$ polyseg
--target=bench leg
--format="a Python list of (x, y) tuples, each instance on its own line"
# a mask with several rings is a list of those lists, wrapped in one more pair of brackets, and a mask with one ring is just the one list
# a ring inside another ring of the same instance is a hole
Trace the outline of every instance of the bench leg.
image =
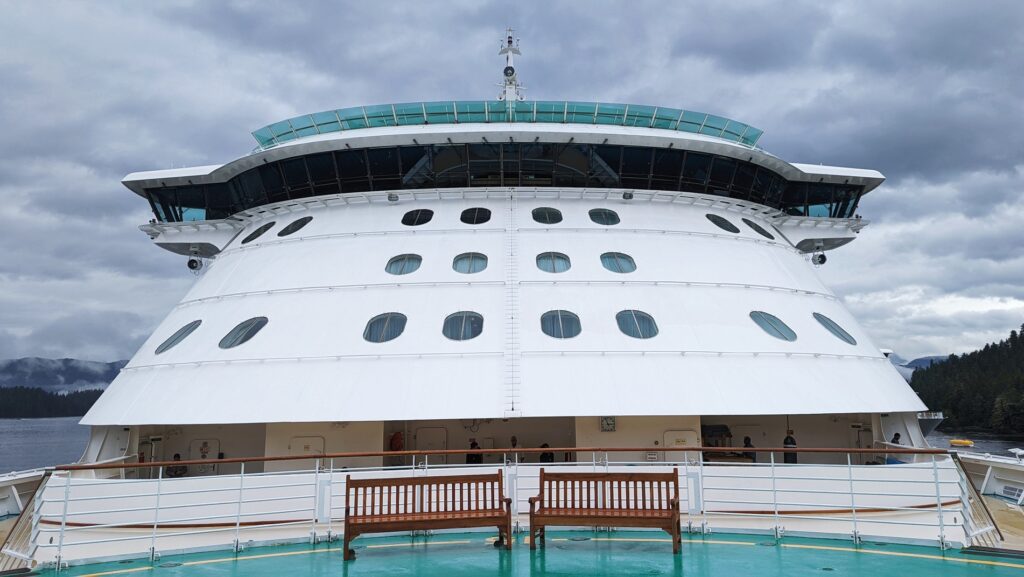
[(674, 531), (672, 532), (673, 546), (673, 554), (678, 554), (681, 550), (681, 531), (680, 527), (677, 522), (673, 527)]
[(530, 550), (536, 550), (537, 546), (537, 542), (539, 539), (540, 529), (537, 525), (531, 524), (530, 529)]
[(505, 544), (506, 550), (511, 550), (512, 548), (513, 535), (512, 530), (512, 523), (511, 516), (510, 514), (506, 523), (505, 534)]
[(350, 561), (356, 558), (355, 552), (350, 548), (350, 544), (352, 540), (355, 536), (348, 531), (346, 531), (344, 535), (343, 542), (343, 559), (346, 561)]

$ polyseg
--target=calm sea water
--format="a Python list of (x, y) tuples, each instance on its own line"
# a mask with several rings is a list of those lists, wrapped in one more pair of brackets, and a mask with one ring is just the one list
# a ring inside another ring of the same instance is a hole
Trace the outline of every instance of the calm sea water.
[[(79, 459), (86, 446), (89, 434), (88, 427), (78, 425), (79, 417), (30, 419), (0, 419), (0, 473), (69, 463)], [(1009, 448), (1024, 448), (1024, 437), (997, 436), (978, 433), (956, 433), (952, 434), (936, 431), (927, 437), (929, 442), (935, 448), (950, 448), (949, 440), (955, 438), (965, 438), (973, 440), (976, 445), (972, 448), (958, 448), (958, 450), (1006, 455)]]
[(81, 416), (60, 418), (26, 419), (0, 419), (0, 473), (74, 462), (81, 457), (89, 437), (89, 427), (78, 425)]

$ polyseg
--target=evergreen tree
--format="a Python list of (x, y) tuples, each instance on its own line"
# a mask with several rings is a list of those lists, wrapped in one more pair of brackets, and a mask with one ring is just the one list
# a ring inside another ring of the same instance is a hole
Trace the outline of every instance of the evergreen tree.
[(1024, 325), (1019, 332), (1013, 329), (1007, 339), (986, 345), (980, 350), (960, 355), (952, 355), (947, 359), (915, 371), (910, 384), (930, 409), (943, 411), (946, 417), (945, 426), (953, 428), (968, 427), (986, 427), (1002, 433), (1024, 434), (1024, 337)]

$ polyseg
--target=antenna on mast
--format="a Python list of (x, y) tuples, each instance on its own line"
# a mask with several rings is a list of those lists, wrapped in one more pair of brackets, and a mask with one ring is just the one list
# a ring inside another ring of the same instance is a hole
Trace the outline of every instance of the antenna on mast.
[(514, 37), (514, 30), (508, 27), (506, 33), (506, 38), (502, 40), (500, 44), (499, 55), (506, 55), (506, 65), (503, 71), (504, 81), (498, 85), (503, 87), (503, 91), (499, 94), (498, 99), (504, 101), (516, 101), (523, 100), (524, 97), (522, 93), (525, 87), (519, 84), (513, 58), (514, 55), (521, 55), (519, 48), (519, 39)]

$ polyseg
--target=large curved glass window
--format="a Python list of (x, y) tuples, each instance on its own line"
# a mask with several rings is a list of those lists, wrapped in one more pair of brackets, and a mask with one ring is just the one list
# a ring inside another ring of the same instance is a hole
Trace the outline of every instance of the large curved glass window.
[(772, 336), (787, 341), (796, 341), (797, 335), (791, 328), (778, 318), (768, 313), (761, 311), (751, 311), (750, 318), (767, 333)]
[[(460, 187), (566, 187), (596, 189), (636, 188), (716, 195), (782, 210), (788, 214), (817, 217), (850, 218), (855, 214), (864, 185), (789, 182), (781, 175), (752, 161), (728, 159), (704, 152), (649, 147), (538, 141), (539, 142), (414, 144), (320, 152), (263, 163), (234, 176), (227, 182), (196, 185), (163, 186), (144, 189), (160, 222), (225, 219), (241, 211), (260, 206), (321, 196), (376, 191), (395, 191)], [(692, 121), (693, 127), (702, 127), (700, 119)]]
[(389, 274), (398, 275), (403, 275), (411, 273), (415, 271), (420, 267), (422, 260), (421, 256), (416, 254), (403, 254), (394, 257), (388, 261), (385, 269)]
[(407, 226), (418, 226), (429, 222), (433, 216), (433, 211), (428, 209), (417, 209), (408, 212), (404, 215), (401, 222)]
[(562, 215), (560, 211), (554, 208), (548, 207), (539, 207), (532, 210), (532, 217), (536, 222), (544, 224), (555, 224), (562, 221)]
[(460, 219), (463, 223), (474, 225), (486, 223), (491, 219), (491, 212), (489, 209), (480, 207), (465, 209), (461, 214)]
[(471, 274), (483, 271), (487, 266), (487, 257), (480, 253), (464, 253), (455, 257), (453, 261), (453, 269), (457, 272), (465, 274)]
[(222, 349), (228, 349), (236, 347), (248, 341), (256, 335), (268, 322), (267, 317), (255, 317), (240, 323), (221, 339), (218, 346)]
[(181, 342), (201, 325), (202, 321), (200, 320), (195, 320), (185, 325), (179, 329), (155, 349), (155, 354), (160, 354), (172, 348)]
[(378, 343), (386, 342), (394, 339), (401, 335), (406, 325), (407, 317), (401, 313), (393, 312), (389, 312), (373, 317), (367, 324), (362, 337), (369, 342)]
[(293, 234), (301, 229), (314, 219), (312, 216), (307, 216), (298, 219), (285, 226), (277, 235), (279, 237), (284, 237)]
[(645, 339), (650, 338), (658, 334), (658, 329), (654, 320), (649, 314), (638, 310), (624, 310), (617, 313), (616, 318), (618, 326), (623, 333), (629, 336), (636, 338)]
[(241, 242), (242, 245), (247, 244), (251, 242), (261, 236), (269, 230), (275, 225), (275, 222), (271, 222), (263, 225), (258, 228), (244, 238)]
[(474, 338), (482, 334), (483, 318), (479, 313), (468, 311), (461, 311), (448, 316), (444, 322), (442, 332), (444, 336), (452, 340), (460, 341)]
[(845, 342), (851, 345), (856, 345), (857, 341), (846, 331), (838, 324), (828, 317), (816, 312), (812, 315), (817, 321), (836, 337)]
[(749, 227), (756, 232), (762, 236), (771, 240), (775, 240), (775, 236), (762, 227), (756, 223), (746, 218), (740, 219)]
[(571, 265), (569, 257), (564, 254), (556, 252), (545, 252), (537, 255), (536, 260), (536, 264), (540, 270), (551, 273), (559, 273), (564, 272), (570, 269)]
[(599, 208), (601, 209), (593, 209), (589, 211), (589, 215), (592, 221), (598, 224), (608, 226), (619, 224), (620, 219), (617, 213), (609, 209)]
[(607, 270), (618, 273), (630, 273), (636, 271), (636, 265), (634, 260), (630, 256), (623, 253), (615, 252), (609, 252), (601, 255), (601, 263)]
[(706, 214), (707, 219), (720, 228), (731, 233), (739, 233), (740, 229), (723, 217), (713, 214)]
[(576, 337), (581, 331), (581, 324), (578, 316), (568, 311), (562, 310), (554, 310), (544, 313), (541, 317), (541, 328), (544, 333), (549, 336), (562, 339)]

